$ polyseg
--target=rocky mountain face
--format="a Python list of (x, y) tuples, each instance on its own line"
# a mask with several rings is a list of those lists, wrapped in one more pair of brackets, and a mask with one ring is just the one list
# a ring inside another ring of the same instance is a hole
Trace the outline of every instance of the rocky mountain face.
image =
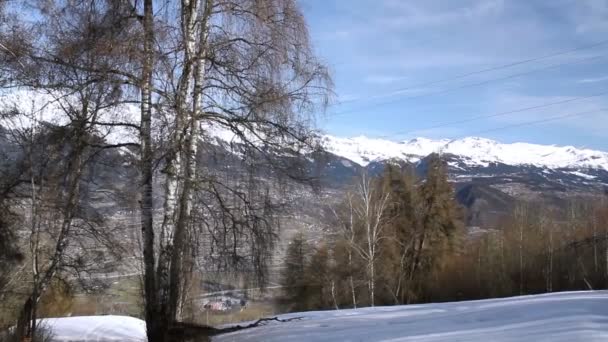
[(564, 147), (529, 144), (525, 143), (503, 144), (488, 139), (472, 137), (455, 140), (433, 140), (421, 138), (400, 142), (362, 137), (350, 138), (338, 138), (330, 136), (323, 136), (324, 148), (334, 157), (327, 165), (333, 175), (340, 173), (347, 178), (366, 170), (371, 174), (378, 174), (386, 163), (412, 164), (421, 176), (425, 173), (427, 157), (433, 153), (440, 153), (447, 162), (450, 179), (455, 187), (457, 200), (467, 208), (467, 225), (472, 226), (492, 226), (504, 215), (509, 212), (517, 200), (525, 200), (544, 203), (545, 205), (561, 208), (574, 200), (603, 195), (608, 190), (608, 153), (569, 146)]
[[(424, 175), (429, 155), (439, 152), (447, 162), (450, 179), (454, 184), (457, 200), (468, 209), (466, 222), (470, 226), (486, 226), (495, 224), (496, 220), (510, 211), (516, 200), (540, 201), (559, 208), (576, 199), (603, 195), (608, 189), (608, 152), (557, 146), (536, 145), (524, 143), (502, 144), (488, 139), (472, 137), (455, 140), (433, 140), (421, 138), (400, 142), (362, 137), (340, 138), (327, 135), (321, 137), (322, 150), (307, 151), (297, 157), (281, 151), (272, 151), (273, 159), (271, 163), (282, 168), (293, 167), (300, 170), (298, 175), (315, 178), (314, 186), (290, 184), (291, 190), (283, 193), (295, 204), (293, 215), (298, 217), (297, 209), (306, 208), (304, 216), (310, 216), (306, 226), (318, 225), (320, 217), (314, 215), (325, 215), (329, 205), (339, 200), (341, 194), (364, 172), (374, 175), (380, 174), (387, 163), (407, 164), (412, 165), (420, 176)], [(128, 198), (109, 197), (103, 194), (112, 188), (136, 192), (134, 161), (132, 153), (128, 149), (103, 151), (103, 161), (89, 167), (88, 177), (91, 181), (85, 194), (98, 201), (95, 206), (107, 208), (110, 213), (113, 206), (122, 209), (129, 207)], [(229, 174), (239, 171), (245, 157), (252, 161), (259, 159), (254, 155), (245, 156), (242, 148), (230, 133), (209, 128), (210, 136), (201, 142), (200, 157), (201, 165), (209, 171)], [(5, 164), (16, 160), (16, 147), (10, 145), (9, 132), (3, 128), (0, 132), (0, 144)], [(272, 179), (276, 174), (275, 168), (261, 166), (257, 171), (257, 177)]]

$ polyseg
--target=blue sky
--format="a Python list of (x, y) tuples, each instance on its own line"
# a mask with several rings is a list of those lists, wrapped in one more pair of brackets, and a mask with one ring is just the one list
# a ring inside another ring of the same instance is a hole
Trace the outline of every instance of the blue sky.
[[(490, 138), (505, 142), (521, 141), (546, 144), (568, 145), (608, 150), (608, 0), (300, 0), (301, 5), (308, 21), (315, 50), (330, 67), (335, 83), (335, 102), (317, 124), (326, 132), (340, 136), (363, 135), (401, 140), (420, 136), (432, 138), (455, 138), (472, 135)], [(603, 93), (607, 94), (546, 107), (455, 124), (451, 122), (553, 103)], [(456, 79), (460, 75), (524, 60), (555, 54), (577, 48), (581, 49), (561, 55)], [(588, 114), (563, 118), (532, 125), (524, 124), (583, 112)], [(604, 41), (601, 45), (585, 48)]]

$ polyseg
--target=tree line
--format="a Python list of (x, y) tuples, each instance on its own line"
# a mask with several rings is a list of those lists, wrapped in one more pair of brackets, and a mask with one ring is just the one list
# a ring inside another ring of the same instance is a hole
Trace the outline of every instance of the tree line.
[(381, 176), (374, 178), (363, 175), (338, 208), (334, 208), (335, 227), (330, 241), (314, 247), (309, 245), (302, 236), (296, 236), (288, 247), (283, 277), (286, 299), (297, 309), (312, 309), (368, 306), (417, 302), (421, 297), (429, 275), (442, 267), (446, 260), (454, 251), (463, 235), (462, 211), (454, 198), (454, 192), (448, 180), (446, 166), (439, 156), (435, 155), (429, 159), (425, 180), (417, 179), (413, 169), (388, 165)]
[(565, 208), (556, 208), (540, 203), (518, 202), (508, 216), (500, 220), (493, 229), (467, 232), (463, 225), (464, 209), (455, 201), (453, 188), (448, 181), (445, 165), (439, 156), (432, 156), (424, 179), (417, 179), (412, 168), (389, 165), (379, 177), (363, 176), (334, 211), (333, 233), (331, 238), (316, 244), (309, 242), (303, 234), (296, 235), (288, 246), (282, 275), (283, 299), (288, 310), (335, 309), (380, 305), (392, 305), (491, 298), (558, 291), (602, 289), (608, 286), (608, 199), (590, 200), (574, 200)]
[(553, 208), (537, 203), (518, 203), (510, 215), (499, 223), (498, 228), (468, 239), (460, 252), (452, 257), (443, 272), (436, 274), (434, 279), (436, 283), (429, 284), (426, 300), (435, 300), (439, 301), (452, 300), (489, 298), (560, 291), (605, 289), (608, 285), (608, 200), (605, 196), (592, 200), (574, 200), (564, 208)]

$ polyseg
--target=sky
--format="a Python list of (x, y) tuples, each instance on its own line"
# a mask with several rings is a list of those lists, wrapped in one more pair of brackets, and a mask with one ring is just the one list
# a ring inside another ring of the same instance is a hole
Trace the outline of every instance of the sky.
[(507, 143), (520, 141), (533, 143), (563, 145), (608, 150), (608, 0), (299, 0), (307, 19), (314, 48), (318, 56), (329, 66), (335, 85), (332, 104), (318, 122), (320, 128), (330, 134), (345, 137), (362, 135), (397, 140), (404, 140), (418, 137), (454, 139), (467, 136), (480, 136)]

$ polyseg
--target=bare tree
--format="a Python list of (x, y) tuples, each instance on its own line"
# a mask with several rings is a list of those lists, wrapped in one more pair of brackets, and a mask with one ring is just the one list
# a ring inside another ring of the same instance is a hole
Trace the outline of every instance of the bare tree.
[[(330, 84), (325, 67), (316, 60), (311, 50), (304, 20), (294, 1), (280, 0), (266, 2), (250, 1), (219, 1), (187, 0), (163, 4), (164, 16), (154, 17), (153, 0), (146, 0), (142, 3), (134, 2), (132, 8), (123, 8), (122, 17), (134, 16), (143, 26), (140, 73), (134, 77), (132, 71), (119, 69), (109, 72), (124, 76), (124, 81), (139, 87), (141, 94), (140, 158), (142, 222), (147, 320), (149, 338), (164, 340), (161, 332), (179, 317), (180, 291), (185, 287), (183, 274), (185, 256), (207, 246), (206, 254), (213, 258), (221, 254), (223, 265), (231, 257), (236, 268), (249, 263), (263, 277), (268, 251), (272, 246), (277, 221), (269, 216), (274, 206), (269, 191), (255, 189), (262, 184), (258, 171), (240, 173), (241, 180), (228, 180), (200, 164), (199, 143), (209, 140), (211, 131), (219, 129), (234, 134), (232, 148), (243, 156), (241, 166), (259, 170), (262, 166), (277, 173), (298, 177), (286, 163), (277, 162), (276, 153), (295, 155), (305, 148), (314, 148), (310, 127), (318, 104), (325, 105)], [(161, 156), (164, 196), (162, 219), (158, 233), (153, 222), (153, 169), (155, 153)], [(196, 235), (204, 233), (211, 241), (195, 247), (188, 243), (202, 240)], [(194, 215), (202, 219), (198, 228), (192, 225)], [(152, 140), (156, 134), (160, 141)]]
[(346, 215), (339, 214), (333, 207), (332, 211), (342, 229), (340, 233), (344, 236), (344, 238), (348, 243), (349, 248), (346, 249), (348, 266), (348, 279), (351, 295), (353, 308), (357, 308), (357, 301), (354, 277), (353, 273), (354, 271), (353, 250), (352, 246), (356, 246), (355, 216), (353, 201), (354, 195), (349, 192), (346, 196), (345, 206)]
[(381, 240), (387, 238), (383, 233), (387, 219), (386, 214), (386, 208), (390, 197), (390, 193), (381, 193), (377, 186), (368, 175), (363, 174), (357, 187), (356, 198), (352, 209), (355, 213), (363, 236), (362, 243), (355, 243), (353, 246), (354, 250), (366, 261), (368, 274), (368, 286), (371, 306), (375, 306), (375, 289), (376, 275), (375, 266), (379, 253), (379, 249)]
[[(31, 28), (23, 22), (15, 22), (16, 30), (3, 30), (0, 36), (2, 67), (9, 66), (10, 74), (1, 81), (8, 86), (43, 89), (68, 117), (75, 131), (73, 145), (78, 147), (69, 166), (63, 226), (67, 237), (77, 206), (82, 169), (92, 148), (131, 147), (139, 156), (141, 218), (147, 334), (152, 341), (165, 341), (169, 325), (178, 318), (185, 260), (206, 256), (234, 269), (252, 267), (262, 283), (278, 221), (271, 215), (277, 208), (272, 195), (277, 191), (263, 177), (280, 175), (303, 180), (306, 174), (294, 162), (298, 153), (316, 148), (312, 128), (315, 114), (326, 105), (331, 84), (326, 69), (312, 53), (305, 21), (295, 0), (241, 1), (184, 0), (164, 2), (156, 12), (154, 0), (117, 2), (90, 0), (75, 2), (53, 1), (31, 2), (25, 0), (38, 15)], [(230, 148), (240, 156), (239, 165), (247, 170), (228, 178), (213, 170), (214, 165), (201, 165), (206, 151), (200, 151), (201, 143), (211, 141), (214, 129), (234, 135)], [(114, 127), (138, 130), (140, 142), (91, 143), (87, 134)], [(161, 165), (164, 185), (163, 218), (158, 228), (154, 224), (154, 196), (155, 165)], [(107, 117), (101, 114), (127, 104), (140, 104), (139, 123)], [(57, 245), (58, 261), (67, 246), (62, 242)], [(36, 33), (46, 38), (37, 40)], [(194, 225), (194, 216), (201, 220)]]
[[(36, 309), (38, 301), (53, 279), (68, 268), (83, 268), (83, 261), (70, 249), (76, 225), (82, 236), (82, 223), (91, 224), (82, 199), (82, 184), (86, 166), (102, 150), (116, 146), (106, 144), (100, 136), (99, 126), (117, 104), (119, 81), (99, 71), (106, 66), (103, 59), (95, 53), (101, 48), (96, 42), (101, 38), (96, 34), (98, 28), (90, 18), (98, 12), (94, 5), (85, 11), (80, 7), (68, 4), (45, 2), (29, 8), (34, 12), (38, 9), (43, 21), (31, 23), (29, 29), (37, 34), (37, 38), (23, 39), (23, 28), (0, 36), (0, 40), (5, 48), (2, 57), (8, 72), (6, 80), (9, 87), (41, 99), (43, 103), (29, 116), (18, 108), (14, 109), (20, 120), (25, 122), (25, 151), (29, 157), (28, 166), (31, 208), (30, 214), (31, 220), (30, 249), (32, 261), (33, 288), (23, 307), (17, 330), (21, 334), (34, 337), (36, 328)], [(52, 113), (54, 122), (42, 131), (37, 131), (41, 126), (36, 114), (46, 110)], [(50, 251), (44, 261), (40, 259), (41, 231), (45, 231), (45, 241), (50, 244)], [(51, 153), (45, 155), (40, 152), (40, 147), (49, 147)], [(40, 200), (44, 194), (45, 206), (53, 210), (46, 213)], [(48, 213), (52, 218), (41, 221)], [(16, 28), (25, 23), (17, 21)], [(8, 103), (2, 103), (5, 111)], [(51, 160), (46, 165), (43, 160)]]

